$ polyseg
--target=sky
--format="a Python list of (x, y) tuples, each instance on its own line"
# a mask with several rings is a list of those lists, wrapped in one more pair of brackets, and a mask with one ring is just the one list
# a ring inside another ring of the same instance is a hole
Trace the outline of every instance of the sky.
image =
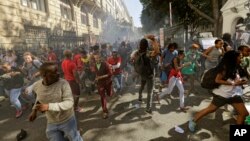
[(133, 17), (134, 25), (134, 26), (138, 27), (142, 27), (140, 19), (142, 9), (142, 5), (139, 0), (123, 0), (127, 7), (128, 11), (130, 15), (131, 16)]

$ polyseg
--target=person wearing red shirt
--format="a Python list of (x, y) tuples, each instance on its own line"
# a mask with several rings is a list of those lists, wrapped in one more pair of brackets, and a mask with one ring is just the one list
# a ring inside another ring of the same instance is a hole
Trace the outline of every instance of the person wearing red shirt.
[(49, 47), (49, 53), (47, 59), (48, 61), (53, 62), (57, 62), (57, 57), (55, 53), (54, 52), (52, 47)]
[(101, 100), (103, 112), (103, 117), (105, 120), (108, 116), (108, 111), (107, 107), (106, 94), (109, 96), (112, 96), (112, 81), (111, 76), (112, 78), (112, 72), (110, 68), (109, 64), (103, 61), (102, 60), (99, 54), (95, 54), (94, 56), (95, 62), (95, 71), (96, 77), (95, 81), (97, 85), (98, 92), (101, 97)]
[(74, 107), (75, 111), (81, 112), (83, 111), (82, 108), (78, 107), (80, 92), (80, 87), (79, 83), (80, 83), (79, 75), (77, 71), (77, 67), (75, 63), (71, 60), (72, 56), (72, 52), (69, 50), (65, 50), (64, 52), (64, 56), (65, 58), (62, 63), (62, 68), (64, 75), (65, 80), (67, 80), (69, 84), (73, 94), (74, 98)]
[(83, 53), (78, 50), (77, 49), (75, 56), (74, 54), (73, 60), (76, 65), (77, 69), (78, 72), (82, 72), (83, 70), (83, 63), (81, 59), (83, 55), (82, 56)]
[(112, 69), (114, 83), (115, 83), (116, 92), (120, 92), (122, 88), (122, 69), (120, 68), (122, 60), (120, 56), (118, 56), (118, 53), (116, 49), (113, 49), (112, 52), (112, 56), (108, 58), (108, 62), (110, 65)]
[[(77, 71), (79, 75), (79, 79), (82, 80), (83, 76), (83, 65), (84, 65), (81, 59), (83, 55), (82, 51), (81, 53), (80, 50), (77, 49), (75, 54), (73, 58), (73, 61), (76, 65)], [(81, 87), (83, 87), (82, 85)]]

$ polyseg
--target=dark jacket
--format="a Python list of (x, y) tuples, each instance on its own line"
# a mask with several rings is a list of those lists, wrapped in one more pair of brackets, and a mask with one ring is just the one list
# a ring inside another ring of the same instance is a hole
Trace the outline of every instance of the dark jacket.
[(3, 80), (3, 87), (7, 90), (15, 89), (20, 88), (24, 85), (24, 78), (22, 73), (16, 68), (13, 67), (11, 68), (13, 72), (20, 72), (20, 74), (18, 74), (12, 77), (5, 77), (10, 75), (2, 75), (0, 78), (1, 79)]
[(108, 84), (112, 82), (111, 75), (112, 77), (112, 72), (110, 66), (105, 62), (101, 62), (101, 65), (99, 70), (98, 71), (97, 67), (95, 63), (95, 70), (96, 76), (100, 76), (107, 75), (108, 73), (108, 77), (106, 78), (104, 78), (98, 81), (97, 84), (100, 85)]
[(152, 77), (154, 73), (153, 63), (150, 57), (149, 58), (147, 53), (144, 53), (142, 56), (145, 68), (146, 69), (142, 72), (141, 76), (142, 74), (142, 77)]

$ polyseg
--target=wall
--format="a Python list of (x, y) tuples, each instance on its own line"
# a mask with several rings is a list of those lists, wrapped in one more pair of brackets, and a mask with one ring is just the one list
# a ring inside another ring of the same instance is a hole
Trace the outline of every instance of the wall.
[[(58, 36), (63, 34), (63, 31), (70, 31), (75, 32), (77, 37), (82, 37), (88, 35), (90, 35), (94, 37), (100, 35), (102, 31), (102, 21), (101, 16), (98, 16), (98, 28), (93, 27), (93, 13), (90, 13), (90, 11), (86, 11), (88, 19), (89, 26), (81, 23), (81, 13), (80, 8), (72, 5), (74, 13), (73, 14), (74, 19), (70, 20), (66, 19), (61, 16), (60, 0), (45, 0), (46, 4), (47, 11), (45, 12), (40, 11), (32, 9), (21, 5), (21, 0), (0, 0), (0, 14), (1, 12), (0, 21), (0, 47), (6, 50), (12, 48), (19, 48), (26, 46), (26, 50), (29, 47), (48, 46), (49, 42), (49, 36), (45, 36), (42, 34), (34, 34), (34, 36), (27, 36), (27, 27), (30, 28), (39, 28), (39, 31), (46, 33), (45, 30), (51, 31), (51, 34)], [(106, 9), (106, 0), (102, 0), (103, 8), (101, 5), (101, 0), (98, 0), (98, 5), (97, 9), (93, 12), (97, 12), (97, 14), (101, 14), (104, 10), (100, 9), (102, 8)], [(86, 7), (93, 8), (94, 5), (89, 5), (92, 0), (88, 0), (88, 2), (83, 3)], [(114, 6), (110, 5), (112, 3), (108, 3), (109, 9), (111, 8), (114, 17), (115, 10), (116, 10)], [(31, 38), (39, 38), (35, 36), (37, 35), (43, 39), (28, 39)], [(121, 13), (126, 12), (123, 7)]]

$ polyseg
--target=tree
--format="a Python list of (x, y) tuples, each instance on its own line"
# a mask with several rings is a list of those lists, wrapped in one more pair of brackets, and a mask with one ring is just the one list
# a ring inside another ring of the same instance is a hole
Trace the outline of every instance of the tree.
[[(174, 19), (174, 20), (180, 23), (184, 23), (184, 25), (189, 27), (189, 33), (191, 34), (191, 38), (197, 30), (197, 28), (202, 26), (207, 25), (208, 21), (200, 16), (192, 9), (188, 6), (187, 0), (179, 0), (177, 1), (173, 1), (172, 6), (173, 10), (173, 14), (178, 16)], [(212, 13), (207, 9), (210, 9), (210, 4), (206, 2), (202, 1), (196, 1), (192, 4), (194, 5), (197, 7), (198, 7), (209, 14)]]
[(172, 6), (173, 18), (174, 23), (184, 23), (185, 21), (185, 25), (188, 25), (190, 30), (191, 30), (191, 34), (195, 32), (196, 31), (198, 27), (208, 25), (208, 23), (211, 23), (214, 27), (214, 34), (215, 36), (219, 36), (221, 35), (222, 23), (222, 15), (220, 11), (219, 11), (226, 1), (227, 0), (201, 0), (203, 1), (197, 0), (163, 0), (165, 1), (159, 0), (140, 0), (143, 6), (143, 12), (142, 10), (141, 20), (143, 27), (144, 30), (147, 31), (153, 30), (157, 30), (165, 25), (165, 19), (168, 18), (169, 12), (169, 2), (172, 2)]
[(168, 1), (170, 0), (163, 0), (165, 1), (159, 0), (140, 0), (143, 6), (143, 8), (141, 16), (141, 21), (143, 26), (143, 30), (147, 32), (151, 32), (157, 30), (165, 24), (166, 12), (167, 10), (168, 12)]
[(200, 9), (193, 5), (193, 0), (187, 0), (188, 4), (188, 6), (192, 9), (200, 16), (207, 20), (211, 23), (213, 24), (214, 30), (214, 35), (218, 37), (219, 36), (221, 36), (222, 30), (222, 15), (220, 11), (220, 10), (224, 4), (225, 4), (226, 0), (218, 1), (220, 0), (210, 0), (210, 1), (212, 8), (211, 7), (212, 12), (212, 16), (208, 14), (207, 14)]
[[(197, 13), (188, 6), (187, 0), (163, 0), (165, 1), (159, 0), (141, 0), (142, 6), (143, 4), (143, 9), (141, 17), (141, 20), (143, 27), (144, 30), (147, 31), (157, 30), (161, 27), (166, 26), (170, 26), (164, 21), (169, 20), (169, 2), (172, 2), (172, 13), (173, 17), (172, 17), (174, 25), (176, 23), (183, 23), (188, 24), (192, 32), (193, 33), (194, 33), (198, 26), (202, 25), (207, 23), (204, 19), (200, 17)], [(202, 7), (206, 8), (208, 6), (204, 4), (205, 2), (196, 1), (195, 6)]]

